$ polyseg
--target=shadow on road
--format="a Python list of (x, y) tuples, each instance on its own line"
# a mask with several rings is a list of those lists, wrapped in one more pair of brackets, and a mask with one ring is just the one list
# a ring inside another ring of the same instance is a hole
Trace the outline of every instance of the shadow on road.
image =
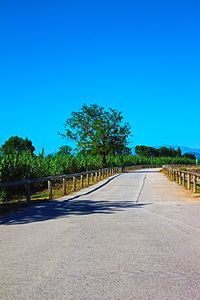
[(73, 215), (79, 216), (83, 215), (98, 214), (112, 214), (118, 211), (121, 211), (127, 208), (141, 208), (151, 203), (140, 204), (132, 201), (107, 201), (101, 200), (97, 201), (91, 200), (77, 200), (75, 199), (70, 201), (68, 200), (58, 201), (54, 200), (30, 207), (28, 207), (17, 213), (13, 215), (4, 216), (0, 218), (0, 225), (9, 225), (24, 224), (28, 223), (46, 221), (46, 220), (69, 217)]
[(71, 200), (79, 198), (82, 196), (88, 195), (98, 190), (107, 185), (112, 181), (116, 179), (118, 177), (122, 175), (123, 174), (118, 174), (116, 175), (115, 175), (112, 177), (106, 180), (108, 181), (104, 182), (98, 186), (97, 187), (93, 186), (95, 187), (91, 187), (91, 190), (87, 192), (85, 192), (76, 196), (74, 196), (71, 198), (67, 200)]

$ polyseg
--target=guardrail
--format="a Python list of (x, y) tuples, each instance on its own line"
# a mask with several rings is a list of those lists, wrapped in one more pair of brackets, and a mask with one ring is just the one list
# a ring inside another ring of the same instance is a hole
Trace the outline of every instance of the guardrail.
[(191, 190), (195, 193), (197, 192), (197, 189), (200, 184), (200, 174), (193, 172), (184, 171), (173, 168), (175, 167), (169, 166), (163, 166), (163, 168), (162, 169), (164, 174), (172, 181), (174, 181), (186, 188), (186, 189)]
[(51, 199), (53, 198), (53, 183), (55, 182), (62, 181), (63, 196), (67, 194), (67, 179), (72, 179), (73, 181), (73, 192), (76, 191), (76, 187), (77, 179), (78, 177), (80, 180), (80, 185), (82, 189), (84, 186), (84, 177), (86, 177), (86, 186), (89, 186), (91, 181), (92, 184), (97, 182), (108, 177), (122, 172), (122, 168), (120, 167), (113, 167), (111, 168), (107, 168), (99, 170), (96, 170), (78, 173), (58, 176), (52, 176), (34, 179), (26, 179), (18, 181), (10, 182), (0, 182), (0, 187), (1, 189), (13, 187), (25, 186), (26, 197), (26, 201), (28, 205), (29, 204), (31, 200), (31, 184), (48, 182), (47, 183), (48, 187), (48, 198)]

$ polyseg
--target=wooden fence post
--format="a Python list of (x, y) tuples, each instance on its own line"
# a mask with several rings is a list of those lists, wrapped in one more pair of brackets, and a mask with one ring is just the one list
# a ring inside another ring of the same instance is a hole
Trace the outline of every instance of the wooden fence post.
[(179, 183), (179, 171), (176, 171), (176, 182)]
[(94, 175), (95, 174), (91, 173), (91, 182), (93, 185), (94, 181)]
[(175, 171), (176, 172), (176, 176), (175, 181), (178, 182), (178, 173), (179, 172)]
[(98, 175), (96, 171), (95, 173), (95, 180), (96, 184), (98, 180)]
[(179, 172), (179, 182), (180, 186), (182, 182), (182, 175), (180, 171)]
[(27, 205), (29, 205), (31, 200), (31, 195), (30, 186), (30, 182), (27, 182), (26, 186), (25, 184), (26, 196), (26, 201)]
[(76, 191), (76, 178), (77, 177), (73, 176), (73, 192)]
[(191, 186), (191, 176), (192, 175), (188, 174), (187, 179), (187, 189), (190, 190)]
[(83, 178), (83, 174), (81, 174), (80, 177), (80, 185), (81, 189), (83, 189), (84, 183)]
[(48, 194), (50, 201), (53, 197), (52, 188), (52, 181), (50, 180), (48, 180)]
[(166, 171), (168, 172), (166, 172), (166, 176), (169, 177), (170, 169), (168, 167)]
[(89, 185), (89, 174), (87, 172), (86, 177), (86, 183), (88, 187)]
[(193, 178), (193, 193), (196, 193), (197, 191), (197, 177), (194, 173)]
[(64, 195), (68, 194), (66, 192), (66, 178), (63, 178), (63, 195)]
[(182, 184), (185, 188), (185, 172), (181, 173), (183, 174), (182, 179)]

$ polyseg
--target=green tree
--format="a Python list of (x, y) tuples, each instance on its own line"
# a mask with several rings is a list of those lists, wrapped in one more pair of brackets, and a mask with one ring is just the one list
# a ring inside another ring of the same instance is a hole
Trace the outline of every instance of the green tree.
[(178, 155), (177, 156), (181, 157), (182, 156), (182, 152), (180, 147), (178, 147), (177, 152)]
[(183, 157), (191, 159), (196, 159), (196, 158), (195, 154), (191, 153), (185, 153), (183, 156)]
[(107, 166), (107, 156), (110, 154), (116, 154), (123, 153), (123, 151), (127, 149), (128, 139), (131, 133), (129, 123), (124, 123), (123, 121), (124, 119), (121, 112), (111, 108), (106, 109), (96, 104), (90, 105), (83, 105), (79, 112), (72, 112), (71, 117), (65, 121), (65, 127), (66, 133), (63, 135), (73, 140), (77, 143), (77, 147), (82, 150), (86, 153), (91, 154), (99, 154), (102, 159), (103, 167)]
[(142, 145), (140, 146), (136, 146), (135, 149), (135, 153), (140, 156), (149, 157), (155, 157), (159, 156), (158, 150), (155, 148), (147, 146)]
[(59, 149), (58, 154), (65, 155), (72, 155), (72, 148), (70, 146), (64, 145), (66, 146), (61, 146)]
[(159, 156), (164, 157), (171, 157), (172, 155), (172, 148), (168, 148), (163, 146), (164, 147), (160, 147), (158, 150), (159, 154)]
[(29, 151), (33, 156), (35, 149), (36, 148), (32, 145), (32, 141), (27, 138), (24, 139), (20, 137), (16, 136), (12, 136), (2, 145), (1, 149), (2, 155), (19, 154), (20, 154), (25, 151)]

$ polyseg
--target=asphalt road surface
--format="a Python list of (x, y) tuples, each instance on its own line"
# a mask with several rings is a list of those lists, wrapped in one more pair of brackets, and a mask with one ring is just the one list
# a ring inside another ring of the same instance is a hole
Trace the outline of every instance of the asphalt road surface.
[(0, 219), (0, 299), (32, 299), (74, 299), (94, 300), (99, 299), (138, 299), (151, 299), (155, 300), (170, 299), (200, 299), (200, 198), (193, 196), (175, 183), (170, 181), (156, 169), (149, 169), (120, 175), (110, 180), (99, 183), (72, 196), (38, 205)]

